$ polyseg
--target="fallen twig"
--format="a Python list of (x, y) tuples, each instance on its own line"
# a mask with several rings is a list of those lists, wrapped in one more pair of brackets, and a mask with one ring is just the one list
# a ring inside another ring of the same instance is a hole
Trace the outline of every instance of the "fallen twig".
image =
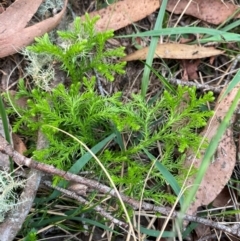
[(171, 79), (170, 77), (169, 82), (176, 85), (180, 85), (192, 87), (196, 87), (196, 89), (207, 91), (213, 91), (215, 93), (220, 93), (222, 91), (223, 87), (224, 86), (211, 86), (207, 84), (202, 84), (188, 81), (184, 81), (180, 79), (172, 78)]
[[(26, 166), (30, 168), (36, 169), (49, 174), (59, 176), (69, 181), (77, 182), (97, 190), (101, 192), (112, 196), (117, 198), (116, 192), (111, 188), (96, 181), (85, 178), (68, 172), (57, 169), (53, 166), (41, 163), (25, 157), (19, 153), (14, 150), (11, 145), (9, 145), (5, 139), (0, 135), (0, 151), (10, 156), (17, 164)], [(235, 228), (230, 227), (202, 218), (194, 216), (189, 215), (185, 215), (181, 218), (190, 222), (195, 222), (203, 224), (210, 227), (215, 228), (236, 236), (240, 238), (240, 230)], [(171, 212), (170, 208), (166, 207), (157, 206), (142, 201), (141, 208), (146, 211), (154, 211), (168, 216)], [(140, 202), (122, 194), (121, 193), (121, 197), (124, 202), (132, 206), (136, 211), (140, 206)], [(174, 211), (171, 217), (176, 219), (179, 215), (179, 213)]]
[[(54, 186), (48, 181), (44, 181), (43, 183), (47, 186), (57, 190), (76, 200), (85, 205), (89, 206), (91, 204), (87, 200), (71, 191), (60, 187)], [(128, 228), (128, 224), (117, 219), (112, 216), (107, 212), (99, 205), (94, 205), (93, 209), (97, 212), (102, 216), (106, 218), (119, 227), (124, 228), (124, 229)]]
[[(5, 222), (0, 225), (0, 240), (3, 241), (9, 241), (13, 240), (21, 228), (31, 208), (41, 180), (41, 174), (42, 173), (37, 170), (32, 169), (28, 175), (25, 187), (20, 196), (19, 203), (14, 211), (9, 214), (8, 217), (7, 216), (4, 221)], [(38, 149), (42, 149), (45, 145), (44, 138), (40, 132), (39, 131), (37, 146)]]

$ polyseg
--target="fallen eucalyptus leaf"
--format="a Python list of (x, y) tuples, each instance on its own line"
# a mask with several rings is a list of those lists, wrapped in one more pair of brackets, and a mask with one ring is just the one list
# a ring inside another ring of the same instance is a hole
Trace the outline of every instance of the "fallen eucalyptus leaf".
[[(197, 59), (209, 57), (219, 55), (224, 53), (224, 51), (218, 50), (213, 47), (205, 47), (196, 45), (192, 45), (173, 43), (166, 43), (162, 44), (158, 44), (158, 45), (155, 52), (154, 58), (159, 58), (180, 59)], [(149, 49), (149, 47), (145, 47), (129, 55), (128, 55), (121, 59), (123, 61), (144, 60), (146, 59)]]

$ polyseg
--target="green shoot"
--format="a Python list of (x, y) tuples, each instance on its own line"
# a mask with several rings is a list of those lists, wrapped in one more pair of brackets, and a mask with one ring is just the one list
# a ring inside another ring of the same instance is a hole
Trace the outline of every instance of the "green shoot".
[[(55, 61), (61, 64), (61, 69), (67, 72), (73, 83), (81, 82), (83, 77), (90, 74), (94, 75), (94, 71), (101, 75), (109, 81), (113, 81), (115, 73), (120, 74), (124, 73), (123, 69), (126, 63), (124, 62), (116, 62), (117, 58), (124, 56), (124, 48), (122, 47), (112, 49), (105, 46), (107, 40), (113, 37), (113, 31), (100, 32), (96, 32), (95, 28), (95, 24), (99, 18), (97, 16), (92, 19), (86, 14), (86, 19), (83, 23), (80, 18), (76, 18), (72, 30), (57, 31), (58, 39), (55, 44), (50, 39), (47, 33), (42, 37), (36, 38), (36, 42), (34, 45), (27, 47), (27, 49), (24, 53), (32, 64), (28, 68), (28, 74), (35, 76), (37, 72), (33, 70), (37, 68), (38, 77), (43, 71), (42, 82), (51, 81), (54, 69), (51, 66), (50, 70), (47, 63), (52, 66)], [(36, 53), (40, 55), (36, 62), (36, 57), (32, 53)], [(47, 68), (45, 71), (43, 67)]]

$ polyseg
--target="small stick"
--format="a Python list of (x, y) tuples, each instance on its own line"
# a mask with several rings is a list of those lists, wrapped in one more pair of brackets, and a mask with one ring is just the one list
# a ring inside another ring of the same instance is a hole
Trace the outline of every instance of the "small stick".
[(174, 84), (176, 85), (180, 85), (192, 87), (194, 86), (195, 87), (198, 89), (206, 91), (213, 91), (215, 93), (220, 93), (222, 91), (223, 87), (224, 86), (219, 86), (215, 87), (205, 84), (199, 84), (199, 83), (183, 81), (184, 80), (174, 78), (170, 78), (169, 81), (169, 82)]
[[(13, 149), (11, 145), (7, 143), (7, 142), (0, 134), (0, 151), (10, 156), (17, 164), (22, 165), (42, 171), (48, 173), (52, 175), (58, 175), (66, 180), (80, 183), (92, 188), (98, 190), (103, 193), (108, 194), (112, 196), (117, 198), (116, 192), (111, 188), (96, 181), (85, 178), (68, 172), (57, 169), (53, 166), (37, 162), (32, 159), (25, 157)], [(221, 230), (230, 234), (240, 237), (240, 230), (236, 228), (232, 228), (203, 218), (184, 214), (182, 218), (191, 222), (201, 223), (207, 226)], [(152, 211), (164, 214), (165, 215), (171, 215), (171, 209), (167, 207), (156, 206), (145, 202), (141, 202), (141, 208), (146, 211)], [(120, 194), (123, 201), (128, 204), (132, 206), (134, 210), (138, 210), (140, 206), (140, 202), (130, 197)], [(181, 215), (174, 210), (170, 218), (176, 218)]]
[[(83, 204), (87, 206), (90, 206), (90, 202), (85, 199), (82, 197), (69, 190), (57, 186), (53, 186), (50, 181), (44, 181), (43, 183), (47, 186), (57, 190), (78, 201)], [(104, 211), (102, 207), (98, 205), (94, 206), (93, 209), (101, 215), (109, 220), (113, 223), (117, 225), (119, 227), (126, 229), (128, 228), (128, 224), (117, 219), (113, 217), (108, 213), (105, 211)]]

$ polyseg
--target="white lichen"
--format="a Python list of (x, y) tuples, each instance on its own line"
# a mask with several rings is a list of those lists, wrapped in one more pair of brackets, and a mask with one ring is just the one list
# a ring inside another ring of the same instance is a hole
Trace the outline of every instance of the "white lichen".
[(33, 80), (35, 85), (44, 90), (48, 91), (51, 89), (50, 85), (54, 78), (55, 74), (54, 66), (54, 62), (51, 56), (46, 54), (38, 54), (30, 51), (26, 49), (25, 49), (21, 52), (23, 53), (25, 57), (29, 62), (25, 70), (27, 76), (31, 76)]
[(63, 0), (45, 0), (40, 6), (37, 12), (39, 14), (42, 16), (45, 16), (50, 10), (54, 15), (54, 13), (59, 11), (63, 8), (64, 2)]
[(13, 210), (18, 206), (19, 202), (17, 191), (18, 188), (22, 188), (24, 186), (25, 180), (19, 180), (19, 178), (13, 176), (12, 174), (5, 171), (0, 170), (0, 222), (3, 222), (5, 217), (7, 213), (8, 212)]

